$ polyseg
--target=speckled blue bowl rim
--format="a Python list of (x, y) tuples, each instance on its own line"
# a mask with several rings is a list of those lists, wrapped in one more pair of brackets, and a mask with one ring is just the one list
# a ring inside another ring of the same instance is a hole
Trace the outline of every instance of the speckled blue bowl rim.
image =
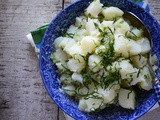
[[(49, 29), (53, 24), (56, 19), (60, 17), (62, 13), (72, 6), (79, 2), (79, 1), (83, 1), (84, 0), (79, 0), (75, 2), (70, 5), (64, 9), (58, 14), (57, 15), (52, 21), (47, 29), (45, 33), (45, 35), (42, 42), (42, 46), (40, 52), (39, 62), (40, 64), (39, 63), (40, 67), (40, 71), (43, 83), (44, 83), (45, 87), (47, 90), (47, 91), (54, 102), (66, 113), (72, 117), (76, 119), (77, 119), (75, 115), (74, 117), (74, 114), (70, 114), (67, 110), (63, 109), (63, 106), (59, 102), (55, 100), (52, 94), (53, 91), (46, 85), (45, 78), (43, 74), (43, 73), (42, 69), (41, 69), (43, 65), (41, 64), (42, 62), (43, 56), (42, 56), (43, 46), (47, 37), (47, 35), (50, 31), (50, 29)], [(142, 11), (153, 20), (155, 24), (153, 24), (159, 27), (155, 27), (160, 31), (160, 28), (158, 23), (153, 16), (143, 10), (141, 10), (143, 9), (131, 1), (127, 1), (131, 4), (135, 4), (133, 5), (135, 6)], [(131, 119), (136, 119), (140, 117), (148, 111), (156, 104), (157, 100), (155, 97), (154, 93), (153, 95), (152, 95), (154, 99), (155, 99), (153, 104), (146, 108), (144, 112), (140, 114), (133, 118), (128, 118)], [(159, 51), (160, 49), (158, 46), (157, 49), (152, 51), (152, 52), (157, 54), (158, 58), (160, 58), (159, 56), (159, 52), (157, 52), (157, 50)], [(158, 68), (157, 77), (160, 78), (160, 73)], [(157, 39), (158, 37), (159, 39), (160, 35), (156, 35), (158, 36)], [(157, 45), (152, 45), (155, 46)], [(159, 65), (158, 66), (159, 68)]]

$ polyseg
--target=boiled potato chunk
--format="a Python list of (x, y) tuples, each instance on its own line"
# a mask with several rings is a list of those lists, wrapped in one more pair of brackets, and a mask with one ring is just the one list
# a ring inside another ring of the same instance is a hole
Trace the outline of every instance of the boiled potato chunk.
[(122, 106), (124, 108), (131, 109), (135, 109), (135, 92), (132, 90), (133, 91), (121, 88), (119, 93), (119, 97), (118, 98), (120, 106)]
[(158, 59), (156, 55), (154, 53), (154, 55), (150, 57), (150, 61), (151, 65), (157, 65), (158, 61)]
[(73, 73), (71, 77), (73, 80), (78, 82), (83, 83), (83, 76), (82, 75), (77, 73)]
[[(113, 25), (114, 21), (104, 21), (101, 23), (103, 29), (105, 30), (106, 29), (106, 31), (105, 32), (111, 32), (111, 31), (114, 32), (114, 24)], [(110, 28), (110, 30), (108, 28)], [(110, 30), (112, 30), (110, 31)]]
[(115, 36), (114, 47), (115, 53), (118, 55), (123, 55), (121, 56), (127, 58), (129, 55), (128, 50), (129, 52), (129, 40), (124, 37), (124, 36), (120, 34), (116, 34)]
[(77, 54), (84, 56), (86, 55), (86, 53), (82, 48), (81, 46), (76, 43), (71, 46), (69, 48), (68, 46), (64, 48), (64, 51), (70, 55), (71, 56), (73, 56)]
[(70, 69), (70, 71), (75, 72), (79, 72), (84, 69), (86, 64), (85, 61), (80, 61), (73, 59), (69, 59), (69, 61), (67, 63), (68, 69)]
[(59, 61), (64, 61), (68, 60), (67, 54), (61, 49), (57, 49), (53, 54), (54, 55), (56, 60)]
[(82, 111), (88, 112), (95, 111), (97, 109), (103, 109), (105, 106), (102, 99), (97, 99), (93, 98), (85, 99), (83, 98), (79, 100), (79, 103), (78, 108)]
[(130, 78), (130, 74), (135, 72), (135, 70), (132, 65), (131, 62), (130, 64), (128, 60), (123, 60), (119, 63), (120, 65), (120, 69), (121, 67), (120, 72), (121, 78), (124, 79)]
[(63, 41), (64, 37), (61, 36), (61, 37), (56, 38), (53, 45), (54, 45), (55, 49), (58, 49), (59, 48), (59, 44)]
[[(114, 84), (113, 86), (109, 86), (107, 90), (106, 88), (105, 91), (103, 88), (99, 87), (98, 89), (98, 93), (102, 95), (103, 97), (104, 103), (107, 104), (112, 104), (113, 103), (115, 98), (117, 95), (116, 91), (117, 89), (115, 86), (114, 88)], [(119, 89), (119, 87), (117, 88)]]
[(135, 66), (135, 67), (139, 68), (143, 68), (147, 63), (147, 58), (141, 55), (136, 55), (138, 56), (133, 56), (132, 55), (131, 60)]
[(86, 10), (85, 14), (87, 15), (91, 15), (91, 17), (97, 18), (99, 13), (101, 12), (103, 4), (100, 3), (100, 0), (96, 0), (94, 1), (90, 4)]
[(102, 58), (97, 55), (90, 55), (88, 59), (88, 64), (90, 69), (94, 72), (96, 72), (100, 70), (100, 63), (102, 59), (100, 59)]
[(137, 43), (141, 45), (141, 50), (142, 50), (141, 54), (144, 54), (149, 53), (149, 52), (151, 49), (150, 43), (148, 39), (149, 38), (142, 38), (138, 40), (137, 39)]
[(71, 25), (67, 31), (67, 33), (71, 34), (75, 34), (78, 28), (79, 27), (77, 27), (73, 25)]
[(123, 21), (125, 20), (121, 18), (114, 23), (115, 30), (115, 34), (121, 34), (125, 35), (128, 30), (129, 32), (131, 28), (129, 24), (125, 21)]
[(72, 85), (68, 85), (66, 86), (62, 86), (62, 90), (67, 94), (70, 96), (74, 96), (75, 94), (75, 87)]
[(60, 62), (56, 63), (56, 65), (59, 71), (60, 70), (67, 70), (64, 68), (67, 68), (67, 66), (66, 62), (62, 61), (64, 62)]
[(82, 50), (86, 52), (86, 54), (89, 53), (93, 53), (95, 50), (96, 46), (98, 42), (98, 41), (95, 37), (89, 36), (85, 36), (87, 37), (83, 37), (80, 43)]
[(85, 25), (87, 21), (87, 18), (84, 16), (78, 16), (80, 17), (76, 17), (76, 19), (75, 26), (78, 27), (84, 28)]
[(66, 37), (63, 37), (63, 40), (60, 42), (59, 47), (63, 48), (67, 47), (66, 48), (71, 46), (76, 43), (74, 39)]
[(143, 71), (143, 82), (142, 80), (139, 84), (142, 89), (147, 90), (147, 91), (152, 89), (153, 86), (152, 81), (151, 75), (149, 71), (148, 67), (144, 67), (142, 73)]
[(105, 19), (109, 20), (113, 20), (115, 17), (119, 17), (123, 15), (125, 13), (123, 11), (116, 7), (106, 7), (108, 8), (104, 8), (102, 11), (103, 16), (104, 14)]
[(83, 37), (89, 35), (87, 30), (85, 29), (78, 29), (76, 34), (75, 34), (73, 38), (78, 42), (79, 41), (81, 41)]
[(142, 51), (141, 45), (139, 45), (136, 41), (132, 40), (130, 40), (129, 43), (129, 49), (130, 47), (129, 52), (130, 56), (137, 55), (141, 53)]
[(95, 27), (95, 24), (98, 25), (99, 28), (101, 28), (101, 25), (99, 21), (97, 20), (99, 19), (90, 19), (89, 17), (88, 21), (89, 22), (87, 22), (85, 27), (91, 37), (92, 36), (98, 37), (100, 34), (99, 30)]

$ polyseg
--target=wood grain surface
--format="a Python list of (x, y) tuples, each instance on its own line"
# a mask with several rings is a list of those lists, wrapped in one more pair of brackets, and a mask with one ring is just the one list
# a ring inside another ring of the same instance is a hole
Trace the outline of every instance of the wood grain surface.
[[(34, 51), (30, 44), (25, 37), (30, 31), (46, 23), (50, 22), (53, 18), (63, 7), (68, 5), (75, 0), (0, 0), (0, 120), (65, 120), (63, 113), (51, 99), (47, 93), (43, 85), (42, 81), (40, 77), (39, 70), (38, 60)], [(160, 0), (148, 0), (153, 14), (157, 19), (160, 23)], [(152, 119), (155, 120), (159, 120), (158, 118), (160, 111), (160, 109), (157, 109), (145, 115), (139, 120), (148, 120)]]

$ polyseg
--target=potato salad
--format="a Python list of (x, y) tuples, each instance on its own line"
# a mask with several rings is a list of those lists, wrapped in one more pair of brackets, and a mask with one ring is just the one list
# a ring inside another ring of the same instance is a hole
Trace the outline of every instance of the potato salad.
[(149, 40), (143, 35), (143, 30), (135, 27), (127, 20), (122, 17), (124, 13), (121, 9), (112, 6), (108, 7), (103, 7), (103, 4), (98, 0), (94, 0), (85, 10), (81, 16), (77, 17), (75, 23), (69, 27), (67, 31), (63, 33), (60, 37), (56, 38), (54, 42), (54, 51), (51, 57), (58, 70), (57, 71), (59, 75), (60, 89), (68, 95), (73, 97), (79, 102), (78, 107), (81, 111), (88, 112), (92, 112), (100, 110), (113, 104), (118, 105), (124, 108), (129, 109), (135, 109), (136, 101), (136, 93), (134, 90), (135, 85), (140, 90), (144, 89), (144, 90), (148, 91), (152, 89), (152, 81), (150, 73), (148, 67), (148, 54), (151, 48)]

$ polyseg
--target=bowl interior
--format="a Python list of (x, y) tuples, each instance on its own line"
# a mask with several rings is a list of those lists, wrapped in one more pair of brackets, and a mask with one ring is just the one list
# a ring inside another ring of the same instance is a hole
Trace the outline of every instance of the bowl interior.
[[(53, 45), (52, 45), (55, 39), (56, 38), (61, 35), (62, 31), (64, 31), (73, 23), (74, 23), (76, 17), (80, 15), (89, 4), (92, 0), (78, 0), (78, 1), (72, 4), (61, 12), (53, 19), (48, 28), (43, 39), (42, 46), (40, 52), (40, 56), (39, 60), (40, 64), (40, 70), (42, 79), (45, 86), (50, 96), (61, 109), (74, 118), (77, 119), (84, 120), (82, 119), (102, 120), (106, 119), (109, 120), (117, 119), (115, 120), (127, 119), (125, 120), (131, 119), (135, 119), (139, 117), (148, 111), (157, 101), (156, 97), (154, 93), (154, 89), (148, 92), (142, 91), (138, 92), (136, 99), (136, 109), (134, 110), (128, 110), (121, 107), (118, 107), (113, 105), (99, 112), (91, 113), (86, 113), (79, 111), (77, 107), (78, 103), (74, 101), (74, 99), (67, 96), (62, 92), (59, 90), (58, 75), (56, 72), (56, 68), (53, 64), (50, 58), (51, 53), (52, 55), (53, 49)], [(149, 30), (152, 38), (153, 43), (152, 52), (157, 55), (159, 60), (160, 60), (160, 56), (158, 51), (160, 51), (160, 28), (158, 22), (149, 14), (143, 10), (143, 9), (136, 5), (132, 2), (125, 0), (103, 0), (100, 2), (104, 3), (104, 6), (114, 6), (118, 7), (124, 11), (129, 11), (133, 13), (139, 17), (144, 23)], [(159, 68), (157, 72), (157, 76), (160, 80), (160, 69)]]

